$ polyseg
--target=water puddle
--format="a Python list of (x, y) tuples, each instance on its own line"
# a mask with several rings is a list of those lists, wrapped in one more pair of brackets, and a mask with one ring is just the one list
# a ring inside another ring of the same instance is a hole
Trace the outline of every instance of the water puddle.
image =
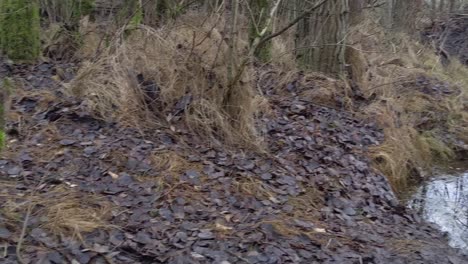
[(415, 210), (425, 219), (430, 222), (437, 224), (441, 230), (448, 233), (450, 245), (453, 247), (462, 249), (463, 251), (468, 252), (468, 170), (465, 163), (464, 170), (459, 169), (448, 173), (442, 173), (421, 185), (409, 201), (407, 205)]

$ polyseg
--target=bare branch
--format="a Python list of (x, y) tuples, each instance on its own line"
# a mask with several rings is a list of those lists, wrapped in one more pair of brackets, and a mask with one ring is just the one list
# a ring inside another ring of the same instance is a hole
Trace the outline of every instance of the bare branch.
[(270, 27), (273, 20), (273, 18), (281, 2), (281, 0), (276, 0), (276, 1), (270, 11), (269, 17), (268, 17), (264, 27), (258, 34), (258, 35), (254, 40), (250, 48), (250, 54), (253, 55), (260, 46), (260, 45), (262, 42), (262, 40)]

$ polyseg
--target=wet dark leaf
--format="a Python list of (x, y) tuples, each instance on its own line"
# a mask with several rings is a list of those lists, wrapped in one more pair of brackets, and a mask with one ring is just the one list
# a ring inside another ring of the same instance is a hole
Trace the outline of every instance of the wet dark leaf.
[(142, 231), (139, 231), (134, 239), (134, 241), (135, 241), (142, 244), (150, 244), (153, 240), (151, 238), (150, 234), (146, 232)]
[(215, 237), (213, 232), (211, 230), (207, 229), (202, 229), (198, 235), (199, 238), (204, 239), (213, 239)]
[(64, 139), (60, 141), (60, 144), (64, 146), (68, 146), (72, 145), (76, 143), (76, 140), (68, 139)]
[(21, 173), (21, 168), (16, 166), (14, 167), (13, 167), (9, 169), (8, 169), (7, 173), (10, 175), (14, 176), (15, 175), (19, 175), (20, 171)]
[(268, 180), (272, 179), (272, 175), (269, 173), (263, 173), (262, 175), (261, 173), (261, 178), (264, 180)]
[(306, 229), (310, 229), (314, 227), (314, 224), (309, 222), (300, 220), (299, 219), (295, 219), (293, 220), (295, 225), (302, 228)]

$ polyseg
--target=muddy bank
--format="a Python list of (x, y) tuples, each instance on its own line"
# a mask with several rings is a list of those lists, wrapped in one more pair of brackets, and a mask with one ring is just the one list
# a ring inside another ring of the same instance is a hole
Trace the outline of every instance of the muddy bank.
[[(65, 96), (61, 85), (57, 80), (56, 73), (65, 71), (74, 65), (41, 64), (33, 66), (13, 66), (9, 74), (24, 86), (16, 91), (8, 121), (9, 144), (0, 161), (0, 180), (2, 185), (0, 219), (0, 241), (6, 245), (2, 263), (18, 263), (18, 250), (24, 263), (185, 263), (467, 263), (468, 258), (448, 246), (446, 237), (399, 202), (393, 194), (385, 177), (372, 169), (366, 156), (367, 148), (380, 142), (384, 136), (375, 124), (363, 121), (346, 112), (313, 105), (302, 99), (299, 92), (314, 87), (295, 87), (286, 94), (279, 95), (267, 84), (263, 89), (271, 103), (271, 113), (260, 120), (270, 153), (261, 155), (246, 151), (224, 151), (192, 136), (183, 126), (155, 131), (153, 137), (144, 139), (138, 131), (93, 119), (85, 103)], [(51, 209), (58, 207), (68, 213), (64, 215)], [(21, 236), (23, 226), (27, 232)]]

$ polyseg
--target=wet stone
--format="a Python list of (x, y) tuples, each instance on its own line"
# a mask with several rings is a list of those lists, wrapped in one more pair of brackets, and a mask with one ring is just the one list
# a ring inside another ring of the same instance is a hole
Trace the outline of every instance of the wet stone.
[(64, 146), (68, 146), (72, 145), (76, 143), (76, 140), (68, 139), (64, 139), (60, 141), (60, 144)]

